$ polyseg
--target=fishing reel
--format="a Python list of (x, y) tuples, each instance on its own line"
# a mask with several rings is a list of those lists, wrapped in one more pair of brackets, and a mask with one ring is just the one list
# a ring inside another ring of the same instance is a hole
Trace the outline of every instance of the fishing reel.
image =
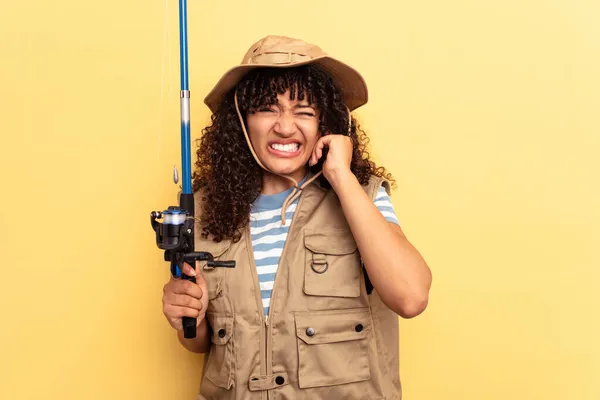
[[(164, 255), (165, 261), (171, 261), (171, 274), (175, 277), (181, 277), (182, 269), (182, 264), (177, 262), (181, 260), (183, 254), (192, 250), (188, 239), (193, 227), (193, 220), (188, 219), (188, 213), (179, 207), (171, 206), (167, 210), (160, 212), (155, 211), (151, 212), (151, 225), (156, 234), (156, 243), (159, 249), (165, 250)], [(162, 223), (156, 219), (163, 219)]]
[[(197, 260), (207, 262), (207, 267), (215, 267), (235, 268), (235, 261), (216, 261), (210, 252), (194, 251), (194, 206), (192, 194), (181, 194), (180, 200), (181, 206), (170, 206), (166, 211), (152, 211), (150, 215), (151, 225), (156, 234), (156, 243), (159, 249), (164, 250), (164, 260), (170, 263), (170, 269), (172, 276), (196, 283), (196, 278), (183, 273), (183, 264), (187, 263), (194, 268)], [(196, 338), (196, 318), (182, 317), (184, 338)]]
[[(196, 261), (206, 261), (209, 267), (222, 267), (231, 268), (235, 267), (235, 261), (215, 261), (212, 254), (208, 252), (197, 252), (193, 251), (193, 240), (194, 218), (189, 216), (188, 212), (180, 207), (170, 206), (167, 210), (160, 212), (155, 211), (151, 212), (151, 224), (156, 234), (156, 243), (159, 248), (165, 251), (164, 255), (165, 261), (171, 262), (171, 274), (175, 277), (182, 277), (183, 264), (184, 262), (194, 267)], [(163, 219), (162, 223), (158, 222), (157, 219)]]

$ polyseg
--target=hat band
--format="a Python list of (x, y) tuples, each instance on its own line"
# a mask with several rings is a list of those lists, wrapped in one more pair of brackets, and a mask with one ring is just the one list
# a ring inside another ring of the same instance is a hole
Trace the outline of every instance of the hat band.
[(261, 64), (265, 65), (280, 64), (289, 64), (297, 62), (307, 61), (312, 59), (311, 57), (303, 54), (294, 53), (290, 52), (269, 52), (265, 53), (262, 53), (252, 57), (249, 61), (249, 64)]

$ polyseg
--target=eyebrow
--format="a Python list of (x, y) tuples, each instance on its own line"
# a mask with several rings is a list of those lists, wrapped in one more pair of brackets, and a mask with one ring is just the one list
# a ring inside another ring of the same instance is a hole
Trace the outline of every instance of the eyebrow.
[(309, 104), (298, 104), (293, 107), (295, 108), (310, 108), (314, 110), (315, 108), (315, 107)]
[[(292, 108), (297, 109), (304, 109), (309, 108), (315, 111), (316, 113), (317, 109), (316, 106), (309, 104), (297, 104)], [(282, 105), (278, 100), (274, 105), (279, 107), (283, 106)]]

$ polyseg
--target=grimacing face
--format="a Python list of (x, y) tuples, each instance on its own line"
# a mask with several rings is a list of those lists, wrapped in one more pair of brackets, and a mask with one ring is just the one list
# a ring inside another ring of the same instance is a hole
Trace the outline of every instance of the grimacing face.
[(301, 101), (289, 99), (289, 91), (278, 96), (278, 103), (268, 107), (261, 108), (255, 112), (247, 115), (248, 134), (256, 154), (262, 163), (270, 170), (278, 174), (289, 175), (299, 179), (303, 177), (306, 171), (306, 166), (314, 146), (319, 138), (319, 111), (305, 99)]

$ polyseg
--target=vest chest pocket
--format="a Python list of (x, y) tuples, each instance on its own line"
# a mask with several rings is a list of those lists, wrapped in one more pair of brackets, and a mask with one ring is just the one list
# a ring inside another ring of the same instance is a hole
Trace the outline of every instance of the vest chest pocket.
[(308, 295), (319, 296), (346, 297), (359, 297), (360, 291), (361, 265), (357, 245), (350, 231), (343, 229), (327, 229), (325, 230), (305, 231), (304, 241), (305, 251), (305, 266), (304, 293)]
[(211, 345), (205, 369), (205, 377), (217, 386), (227, 389), (231, 388), (234, 382), (233, 375), (235, 371), (235, 361), (233, 349), (234, 344), (233, 341), (234, 316), (230, 313), (207, 313), (207, 318), (212, 330), (211, 341)]
[(369, 310), (361, 308), (347, 310), (299, 312), (295, 313), (295, 320), (299, 362), (298, 377), (299, 387), (304, 388), (326, 386), (363, 381), (370, 379), (369, 355), (369, 334), (371, 330), (371, 321)]

